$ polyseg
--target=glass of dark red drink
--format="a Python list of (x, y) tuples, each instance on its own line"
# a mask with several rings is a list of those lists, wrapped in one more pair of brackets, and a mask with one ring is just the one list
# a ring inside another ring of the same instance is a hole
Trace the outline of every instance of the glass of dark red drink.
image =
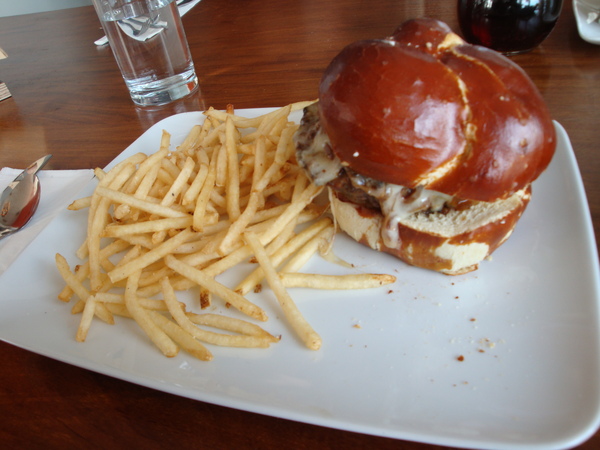
[(515, 54), (529, 51), (538, 46), (549, 34), (558, 20), (562, 7), (562, 0), (458, 0), (458, 16), (461, 29), (465, 39), (471, 43), (485, 46), (506, 54)]

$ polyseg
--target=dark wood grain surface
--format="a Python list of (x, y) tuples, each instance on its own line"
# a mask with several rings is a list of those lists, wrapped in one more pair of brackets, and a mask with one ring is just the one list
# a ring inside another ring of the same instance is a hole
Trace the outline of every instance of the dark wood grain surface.
[[(440, 18), (458, 32), (454, 1), (394, 0), (367, 1), (363, 0), (204, 0), (183, 18), (202, 89), (189, 98), (164, 107), (149, 109), (137, 108), (129, 98), (109, 47), (97, 48), (92, 42), (103, 34), (92, 6), (0, 19), (0, 46), (9, 56), (0, 62), (0, 80), (5, 81), (13, 97), (0, 103), (0, 166), (23, 167), (44, 153), (53, 153), (49, 169), (90, 168), (107, 164), (155, 122), (174, 113), (235, 104), (236, 108), (281, 106), (290, 102), (315, 98), (321, 73), (332, 57), (348, 43), (362, 38), (385, 37), (406, 19), (421, 16)], [(70, 366), (0, 342), (0, 448), (223, 448), (298, 449), (321, 448), (433, 449), (440, 447), (324, 428), (235, 410), (170, 395)], [(578, 35), (570, 0), (565, 3), (559, 22), (549, 38), (533, 52), (513, 57), (537, 84), (554, 118), (564, 126), (570, 136), (582, 174), (596, 234), (600, 231), (600, 47), (585, 43)], [(580, 448), (600, 448), (600, 433)]]

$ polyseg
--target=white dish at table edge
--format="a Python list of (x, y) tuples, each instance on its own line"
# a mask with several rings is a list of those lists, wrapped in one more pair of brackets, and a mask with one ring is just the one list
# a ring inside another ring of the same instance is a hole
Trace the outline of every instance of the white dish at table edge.
[(586, 41), (590, 43), (600, 45), (600, 24), (597, 20), (591, 23), (587, 23), (587, 14), (592, 11), (590, 7), (582, 3), (578, 0), (573, 0), (573, 8), (579, 35)]
[[(572, 447), (589, 438), (600, 425), (600, 356), (598, 258), (586, 197), (568, 136), (560, 125), (556, 124), (559, 141), (556, 155), (550, 167), (533, 185), (533, 199), (510, 239), (476, 272), (453, 278), (409, 266), (388, 255), (376, 253), (340, 235), (335, 244), (336, 255), (357, 265), (357, 271), (388, 272), (398, 277), (396, 285), (375, 290), (350, 292), (292, 291), (292, 295), (311, 324), (323, 337), (323, 348), (315, 353), (299, 343), (279, 318), (268, 289), (257, 295), (271, 319), (263, 326), (272, 333), (283, 335), (282, 341), (265, 350), (213, 348), (214, 361), (201, 363), (183, 352), (171, 360), (162, 356), (133, 324), (125, 320), (112, 327), (95, 321), (84, 344), (74, 340), (79, 317), (70, 314), (70, 306), (55, 299), (63, 284), (54, 267), (54, 253), (59, 252), (75, 264), (74, 254), (85, 234), (85, 212), (61, 212), (0, 278), (0, 338), (17, 346), (71, 364), (165, 392), (230, 407), (308, 423), (381, 436), (464, 448), (543, 449)], [(202, 120), (202, 113), (183, 113), (155, 124), (114, 161), (139, 151), (156, 152), (163, 128), (171, 133), (173, 146), (181, 142), (193, 124)], [(348, 273), (346, 269), (314, 257), (304, 270), (326, 273)], [(238, 110), (239, 115), (254, 117), (268, 109)], [(73, 199), (91, 192), (93, 185), (74, 195)]]

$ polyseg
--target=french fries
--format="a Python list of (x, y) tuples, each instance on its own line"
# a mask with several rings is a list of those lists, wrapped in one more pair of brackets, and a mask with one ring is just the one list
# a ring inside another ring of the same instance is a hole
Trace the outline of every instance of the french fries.
[(263, 271), (268, 282), (275, 294), (284, 314), (292, 327), (300, 337), (307, 347), (313, 350), (317, 350), (321, 347), (322, 341), (320, 337), (303, 316), (293, 300), (283, 285), (265, 249), (262, 245), (259, 238), (251, 232), (246, 232), (244, 238), (252, 249)]
[(363, 274), (341, 275), (329, 275), (298, 273), (280, 273), (279, 276), (283, 285), (288, 288), (293, 287), (300, 287), (318, 289), (341, 290), (350, 290), (374, 288), (389, 284), (395, 282), (395, 277), (387, 274)]
[[(91, 196), (74, 201), (68, 208), (73, 211), (88, 210), (87, 237), (76, 252), (79, 262), (72, 269), (64, 256), (56, 254), (55, 264), (66, 285), (57, 296), (63, 302), (73, 301), (72, 314), (82, 314), (74, 337), (79, 343), (89, 339), (95, 317), (112, 326), (120, 320), (133, 320), (165, 356), (174, 357), (181, 350), (200, 360), (209, 361), (214, 357), (207, 345), (243, 348), (267, 348), (281, 339), (254, 322), (268, 323), (267, 313), (258, 302), (268, 301), (268, 295), (260, 295), (252, 301), (247, 294), (260, 291), (264, 279), (271, 289), (286, 322), (308, 349), (318, 350), (322, 344), (321, 338), (303, 315), (289, 290), (298, 287), (316, 289), (361, 289), (377, 287), (394, 282), (394, 276), (379, 274), (341, 275), (303, 274), (298, 272), (314, 254), (330, 248), (335, 234), (335, 224), (326, 214), (328, 204), (315, 201), (323, 189), (310, 183), (296, 162), (293, 137), (298, 125), (288, 120), (289, 112), (301, 109), (310, 101), (284, 107), (259, 117), (247, 118), (236, 115), (231, 105), (224, 111), (206, 110), (204, 123), (194, 126), (178, 148), (172, 149), (170, 133), (163, 131), (157, 150), (148, 154), (136, 153), (106, 172), (96, 168), (98, 184)], [(231, 269), (241, 277), (231, 288), (215, 278)], [(180, 291), (196, 292), (198, 302), (190, 304), (178, 299)], [(241, 271), (238, 266), (257, 263), (255, 270)], [(206, 308), (221, 310), (225, 313), (207, 312)]]

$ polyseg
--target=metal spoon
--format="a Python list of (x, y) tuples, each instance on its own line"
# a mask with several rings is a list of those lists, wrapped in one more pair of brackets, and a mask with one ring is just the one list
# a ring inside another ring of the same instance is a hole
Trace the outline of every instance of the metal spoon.
[(0, 198), (0, 239), (1, 239), (19, 230), (29, 221), (35, 212), (39, 203), (41, 187), (37, 173), (48, 161), (53, 155), (46, 155), (33, 163), (14, 179), (3, 192)]

